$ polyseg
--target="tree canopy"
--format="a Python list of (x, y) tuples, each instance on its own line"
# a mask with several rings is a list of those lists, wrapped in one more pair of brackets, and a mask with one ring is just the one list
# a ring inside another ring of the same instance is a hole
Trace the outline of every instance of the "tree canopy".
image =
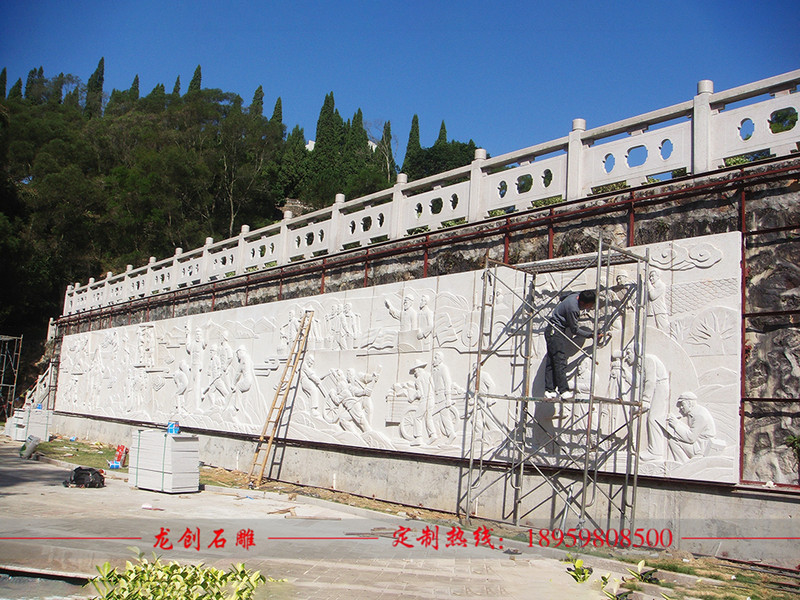
[[(42, 65), (31, 69), (24, 83), (20, 77), (6, 93), (7, 70), (0, 71), (0, 252), (4, 258), (0, 271), (7, 283), (0, 294), (0, 333), (42, 340), (48, 318), (59, 314), (66, 285), (146, 263), (150, 256), (172, 256), (175, 247), (192, 248), (202, 245), (206, 236), (219, 239), (235, 235), (244, 223), (256, 228), (278, 221), (285, 198), (299, 199), (315, 209), (333, 204), (336, 192), (354, 198), (392, 186), (397, 176), (390, 121), (379, 122), (377, 135), (371, 136), (360, 108), (345, 122), (335, 105), (333, 92), (326, 95), (320, 111), (314, 148), (309, 152), (303, 130), (296, 125), (287, 135), (281, 98), (277, 95), (271, 117), (264, 117), (265, 90), (258, 86), (248, 107), (237, 94), (202, 86), (201, 66), (197, 66), (184, 96), (178, 76), (169, 95), (161, 82), (148, 93), (140, 94), (140, 77), (135, 74), (129, 89), (104, 91), (104, 61), (102, 57), (87, 83), (68, 73), (46, 78)], [(406, 158), (411, 179), (452, 167), (461, 146), (475, 148), (473, 143), (446, 142), (446, 137), (427, 150), (419, 147)], [(473, 158), (466, 150), (464, 165)]]

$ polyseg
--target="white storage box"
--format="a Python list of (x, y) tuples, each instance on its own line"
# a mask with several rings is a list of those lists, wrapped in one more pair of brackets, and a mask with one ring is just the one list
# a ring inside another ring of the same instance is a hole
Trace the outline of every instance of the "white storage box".
[(174, 493), (195, 492), (199, 490), (199, 439), (195, 436), (187, 434), (171, 434), (161, 430), (152, 430), (142, 429), (133, 432), (128, 462), (129, 468), (129, 483), (137, 488)]

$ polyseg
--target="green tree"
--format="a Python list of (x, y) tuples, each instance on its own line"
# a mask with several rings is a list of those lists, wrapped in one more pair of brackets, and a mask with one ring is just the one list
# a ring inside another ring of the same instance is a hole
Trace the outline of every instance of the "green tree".
[(138, 100), (140, 95), (139, 84), (139, 78), (138, 73), (134, 78), (134, 79), (128, 93), (129, 93), (130, 100), (134, 102)]
[(7, 73), (5, 66), (0, 73), (0, 100), (4, 100), (6, 97)]
[(277, 123), (282, 125), (282, 104), (281, 97), (278, 97), (274, 106), (272, 117), (270, 119), (271, 122)]
[(264, 96), (263, 87), (259, 85), (254, 94), (252, 102), (249, 109), (249, 113), (252, 115), (263, 115), (263, 102)]
[(390, 121), (385, 121), (383, 129), (383, 133), (381, 139), (377, 144), (375, 151), (375, 155), (380, 165), (381, 172), (383, 173), (386, 183), (390, 185), (396, 181), (397, 167), (393, 156), (391, 126)]
[(315, 144), (310, 156), (310, 164), (307, 182), (302, 191), (302, 200), (314, 207), (320, 208), (332, 204), (336, 193), (343, 191), (342, 156), (342, 151), (346, 130), (345, 125), (335, 105), (333, 92), (329, 92), (325, 98), (317, 123)]
[(96, 118), (102, 116), (103, 100), (104, 68), (104, 58), (101, 58), (95, 71), (87, 82), (86, 91), (86, 102), (84, 112), (88, 118)]
[(22, 101), (22, 82), (21, 77), (13, 84), (8, 93), (7, 99), (10, 101)]
[(441, 124), (439, 134), (436, 141), (434, 145), (440, 145), (447, 144), (447, 133), (445, 124), (444, 119)]
[(405, 154), (404, 161), (402, 168), (402, 172), (407, 173), (411, 165), (416, 159), (421, 150), (419, 124), (419, 119), (417, 114), (414, 114), (412, 118), (412, 122)]
[(305, 186), (308, 175), (310, 158), (307, 150), (303, 129), (296, 125), (287, 137), (281, 158), (278, 174), (278, 186), (281, 200), (288, 198), (299, 199)]
[(201, 67), (202, 66), (198, 65), (195, 70), (194, 74), (190, 82), (188, 87), (187, 94), (190, 94), (194, 92), (199, 92), (201, 89), (202, 76), (201, 71)]

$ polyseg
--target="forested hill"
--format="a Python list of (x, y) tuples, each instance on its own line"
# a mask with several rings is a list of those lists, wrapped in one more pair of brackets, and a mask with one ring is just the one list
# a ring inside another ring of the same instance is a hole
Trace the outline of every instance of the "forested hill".
[[(247, 106), (237, 94), (202, 86), (200, 65), (184, 91), (179, 77), (169, 91), (162, 83), (144, 95), (140, 93), (138, 74), (128, 90), (103, 91), (104, 59), (85, 84), (73, 74), (46, 78), (42, 67), (30, 71), (25, 82), (8, 83), (5, 67), (0, 76), (0, 335), (25, 335), (23, 346), (28, 359), (40, 352), (48, 318), (59, 315), (66, 285), (146, 263), (150, 256), (162, 258), (172, 255), (176, 246), (188, 249), (201, 246), (206, 237), (221, 239), (238, 233), (243, 223), (255, 228), (279, 220), (284, 199), (294, 197), (315, 208), (331, 205), (337, 192), (353, 198), (391, 186), (397, 175), (389, 120), (370, 138), (360, 109), (346, 122), (336, 109), (332, 92), (324, 98), (311, 151), (307, 150), (304, 131), (297, 125), (287, 134), (279, 96), (270, 114), (264, 111), (265, 93), (260, 85)], [(402, 169), (412, 180), (470, 163), (476, 144), (448, 141), (443, 121), (436, 144), (429, 148), (419, 146), (419, 120), (414, 116)]]

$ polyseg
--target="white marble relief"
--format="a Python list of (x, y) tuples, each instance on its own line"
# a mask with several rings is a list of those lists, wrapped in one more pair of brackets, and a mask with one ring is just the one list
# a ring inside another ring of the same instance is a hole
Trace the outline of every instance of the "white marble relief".
[[(187, 426), (240, 433), (260, 433), (305, 311), (313, 311), (307, 350), (291, 389), (282, 433), (293, 439), (461, 457), (471, 434), (469, 407), (476, 379), (475, 366), (479, 341), (495, 352), (481, 369), (480, 386), (484, 393), (542, 396), (545, 320), (563, 290), (595, 289), (595, 271), (550, 273), (534, 276), (501, 268), (497, 273), (508, 285), (495, 285), (481, 333), (482, 271), (458, 274), (214, 312), (67, 336), (64, 340), (56, 406), (61, 411), (160, 423), (175, 419)], [(646, 353), (644, 357), (644, 401), (648, 408), (640, 444), (642, 471), (650, 474), (727, 481), (737, 480), (738, 423), (739, 331), (737, 326), (740, 237), (735, 233), (652, 246), (654, 276), (641, 288), (650, 295)], [(621, 397), (630, 392), (637, 273), (634, 265), (615, 265), (600, 323), (609, 340), (597, 349), (597, 363), (591, 368), (591, 340), (578, 340), (569, 361), (569, 377), (579, 394)], [(586, 409), (582, 407), (539, 403), (529, 406), (528, 443), (543, 450), (544, 462), (565, 461), (585, 442)], [(515, 425), (519, 405), (506, 400), (482, 398), (475, 426), (489, 456), (504, 456), (505, 436)], [(614, 430), (624, 422), (624, 408), (605, 406), (592, 415), (593, 431)], [(526, 333), (530, 332), (532, 389), (522, 389)], [(696, 395), (696, 403), (677, 403), (686, 393)], [(593, 326), (592, 311), (582, 316), (582, 324)]]

